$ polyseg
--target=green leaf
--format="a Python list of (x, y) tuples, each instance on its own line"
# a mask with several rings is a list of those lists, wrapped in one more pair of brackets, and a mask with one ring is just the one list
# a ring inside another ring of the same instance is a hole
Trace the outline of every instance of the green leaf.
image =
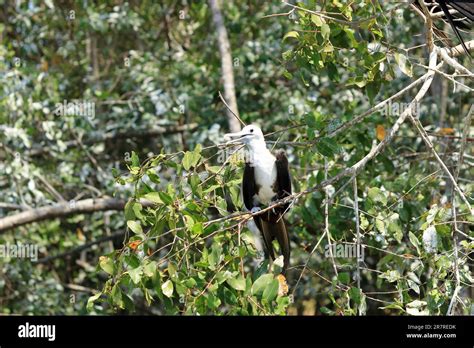
[(297, 38), (299, 37), (299, 33), (295, 31), (292, 31), (288, 32), (288, 33), (284, 35), (283, 40), (284, 40), (288, 38)]
[(165, 192), (161, 191), (157, 193), (164, 204), (169, 205), (173, 203), (173, 198), (168, 194)]
[(406, 310), (408, 314), (413, 315), (427, 315), (429, 314), (428, 310), (423, 307), (427, 307), (427, 302), (425, 301), (415, 300), (411, 302), (406, 304)]
[(201, 157), (200, 152), (200, 148), (198, 148), (191, 152), (187, 151), (184, 156), (182, 162), (183, 168), (188, 172), (191, 167), (195, 167), (198, 163)]
[(386, 279), (391, 283), (397, 281), (401, 278), (400, 273), (396, 270), (390, 270), (378, 276), (381, 278)]
[(319, 139), (318, 143), (316, 144), (316, 148), (319, 153), (326, 157), (332, 157), (340, 152), (340, 148), (338, 144), (336, 143), (334, 139), (326, 137)]
[(120, 171), (118, 169), (114, 168), (112, 168), (112, 174), (114, 178), (116, 178), (120, 176)]
[(418, 254), (420, 254), (420, 248), (419, 250), (420, 244), (420, 243), (418, 239), (414, 233), (410, 231), (409, 234), (409, 239), (412, 244), (416, 247)]
[(142, 213), (141, 212), (143, 208), (141, 204), (137, 202), (134, 202), (132, 206), (132, 210), (133, 210), (135, 216), (141, 220), (144, 220), (144, 217)]
[(289, 50), (288, 50), (282, 53), (282, 56), (283, 60), (288, 61), (292, 56), (293, 55), (293, 51), (291, 49)]
[(148, 277), (153, 277), (157, 269), (157, 263), (154, 261), (152, 261), (148, 263), (143, 267), (143, 273)]
[(103, 270), (107, 273), (111, 275), (113, 275), (114, 271), (114, 263), (112, 259), (106, 256), (103, 256), (99, 258), (99, 264), (102, 269)]
[(381, 203), (385, 206), (386, 206), (387, 202), (387, 198), (385, 194), (382, 190), (377, 187), (370, 187), (368, 191), (368, 197), (372, 202)]
[(162, 292), (166, 297), (171, 298), (174, 290), (174, 288), (173, 284), (171, 280), (167, 280), (166, 282), (162, 284), (161, 288)]
[(126, 204), (124, 210), (125, 219), (127, 220), (131, 220), (135, 219), (135, 215), (133, 209), (133, 204), (136, 202), (132, 199), (130, 199)]
[(207, 297), (207, 304), (210, 309), (214, 310), (218, 308), (221, 303), (221, 300), (213, 294), (211, 293), (209, 293)]
[(191, 278), (187, 279), (183, 282), (186, 287), (188, 288), (192, 288), (196, 286), (197, 284), (196, 280), (194, 278)]
[(389, 217), (388, 231), (393, 235), (396, 240), (400, 243), (403, 237), (403, 232), (400, 225), (399, 218), (399, 214), (395, 213)]
[(375, 222), (375, 226), (378, 231), (383, 235), (385, 235), (387, 231), (385, 220), (384, 220), (382, 215), (380, 214), (376, 216)]
[(212, 247), (211, 252), (208, 257), (209, 267), (210, 265), (211, 270), (215, 269), (218, 263), (219, 264), (220, 262), (222, 250), (222, 247), (218, 244), (213, 244)]
[(141, 266), (138, 267), (133, 269), (130, 269), (128, 272), (130, 278), (134, 284), (138, 284), (140, 282), (142, 274), (143, 274), (143, 270)]
[(324, 19), (317, 15), (313, 14), (311, 14), (311, 20), (317, 27), (321, 27), (323, 25), (324, 21)]
[(338, 273), (338, 279), (341, 283), (345, 284), (349, 284), (350, 280), (350, 276), (348, 272)]
[(133, 232), (137, 234), (139, 234), (143, 233), (142, 227), (138, 221), (130, 220), (126, 222), (129, 229)]
[(93, 310), (93, 306), (95, 301), (100, 298), (100, 297), (102, 294), (102, 292), (99, 292), (94, 295), (88, 298), (88, 299), (87, 303), (86, 308), (89, 312)]
[(143, 198), (155, 203), (162, 204), (163, 204), (163, 202), (158, 192), (149, 192), (143, 196)]
[(132, 166), (133, 167), (140, 167), (140, 164), (138, 155), (133, 151), (132, 152), (131, 160)]
[(253, 295), (262, 295), (266, 287), (270, 285), (270, 284), (274, 278), (273, 274), (265, 274), (261, 276), (254, 282), (254, 283), (251, 291)]
[(118, 283), (116, 283), (112, 288), (111, 293), (111, 297), (113, 301), (114, 304), (118, 307), (122, 309), (124, 308), (124, 304), (122, 296), (122, 292)]
[(241, 277), (235, 278), (231, 278), (227, 279), (227, 283), (233, 288), (236, 290), (240, 291), (244, 291), (246, 288), (246, 282), (245, 278)]
[(275, 299), (278, 293), (279, 285), (279, 283), (277, 279), (272, 279), (274, 280), (271, 280), (267, 287), (264, 290), (262, 295), (262, 299), (266, 300), (266, 301), (270, 302), (274, 299)]
[(370, 103), (373, 103), (375, 98), (379, 92), (380, 90), (381, 84), (379, 80), (368, 83), (366, 86), (365, 85), (367, 95), (369, 99)]
[(348, 294), (349, 292), (349, 297), (357, 304), (359, 305), (361, 302), (361, 291), (359, 288), (353, 287), (349, 289)]
[(328, 40), (330, 35), (330, 28), (328, 24), (324, 23), (321, 27), (321, 33), (324, 40)]
[(411, 77), (413, 76), (412, 65), (410, 61), (408, 59), (406, 55), (397, 52), (397, 53), (394, 54), (395, 59), (398, 65), (398, 66), (403, 73), (408, 76)]

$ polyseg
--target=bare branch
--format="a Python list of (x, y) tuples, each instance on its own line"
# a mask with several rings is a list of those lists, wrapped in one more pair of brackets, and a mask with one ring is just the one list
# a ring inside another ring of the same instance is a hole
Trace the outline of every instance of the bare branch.
[(87, 199), (74, 202), (75, 201), (37, 208), (31, 209), (12, 215), (0, 219), (0, 233), (29, 223), (42, 221), (47, 219), (70, 216), (71, 215), (85, 213), (91, 213), (99, 211), (116, 210), (123, 210), (127, 201), (110, 198), (103, 198), (101, 199)]
[(418, 131), (421, 137), (425, 144), (431, 152), (442, 168), (446, 174), (463, 201), (466, 205), (471, 213), (474, 215), (474, 211), (471, 206), (469, 202), (463, 192), (460, 188), (453, 176), (434, 148), (430, 140), (428, 135), (421, 124), (419, 120), (414, 118), (410, 113), (409, 118), (412, 123)]
[(234, 117), (244, 126), (246, 125), (241, 119), (230, 107), (222, 95), (220, 91), (218, 93), (221, 100), (225, 105), (226, 106), (228, 111), (231, 112)]
[[(337, 267), (333, 253), (331, 237), (331, 234), (329, 228), (329, 200), (330, 202), (328, 191), (326, 188), (325, 193), (324, 218), (325, 223), (324, 228), (327, 239), (329, 252), (334, 271), (336, 276), (338, 276), (338, 272)], [(324, 175), (326, 181), (328, 178), (328, 173), (329, 167), (327, 158), (325, 158), (324, 169)]]
[(360, 229), (359, 214), (358, 199), (358, 195), (357, 178), (355, 177), (353, 181), (354, 201), (354, 213), (356, 221), (356, 231), (357, 261), (357, 270), (356, 274), (357, 280), (357, 286), (360, 290), (361, 286), (361, 282), (360, 263), (360, 259), (361, 255), (359, 255), (359, 253), (361, 246), (360, 242), (361, 238)]
[[(456, 59), (449, 56), (448, 51), (448, 50), (436, 47), (436, 51), (440, 54), (441, 58), (449, 65), (455, 69), (465, 74), (470, 78), (474, 78), (474, 74), (468, 69), (459, 63)], [(471, 43), (473, 41), (471, 41), (467, 43)], [(472, 43), (470, 47), (474, 46), (472, 45)]]

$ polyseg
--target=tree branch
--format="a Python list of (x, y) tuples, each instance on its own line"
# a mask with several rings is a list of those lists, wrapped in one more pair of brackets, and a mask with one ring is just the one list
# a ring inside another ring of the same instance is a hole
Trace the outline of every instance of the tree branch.
[(74, 202), (74, 201), (31, 209), (12, 215), (0, 219), (0, 233), (29, 223), (42, 221), (47, 219), (64, 217), (76, 214), (87, 213), (92, 213), (97, 211), (118, 210), (123, 210), (127, 201), (110, 198), (103, 198), (101, 199), (87, 199)]

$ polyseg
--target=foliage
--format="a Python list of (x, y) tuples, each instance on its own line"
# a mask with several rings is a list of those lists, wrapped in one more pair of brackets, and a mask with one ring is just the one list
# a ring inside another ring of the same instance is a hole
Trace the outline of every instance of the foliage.
[[(37, 207), (55, 203), (59, 198), (44, 184), (45, 180), (67, 201), (100, 196), (124, 198), (127, 202), (124, 212), (84, 214), (24, 226), (0, 235), (0, 242), (30, 241), (40, 246), (40, 257), (60, 254), (119, 230), (126, 236), (38, 266), (26, 260), (1, 260), (0, 300), (2, 313), (39, 314), (222, 314), (253, 315), (316, 314), (339, 315), (374, 314), (445, 315), (455, 289), (455, 267), (459, 269), (464, 305), (457, 308), (465, 314), (471, 311), (473, 275), (468, 262), (473, 248), (473, 219), (465, 203), (454, 197), (451, 185), (410, 124), (404, 124), (390, 145), (357, 175), (360, 226), (364, 247), (360, 287), (356, 279), (357, 263), (353, 257), (326, 257), (328, 238), (324, 237), (326, 193), (332, 197), (328, 218), (331, 243), (343, 245), (356, 242), (354, 194), (347, 177), (322, 190), (310, 190), (325, 180), (325, 162), (329, 179), (365, 156), (387, 133), (399, 114), (387, 106), (334, 136), (333, 131), (395, 93), (426, 72), (426, 50), (415, 46), (424, 43), (422, 22), (414, 11), (389, 2), (332, 0), (323, 9), (318, 1), (299, 2), (296, 9), (279, 3), (225, 2), (223, 11), (232, 49), (239, 112), (246, 123), (259, 123), (274, 147), (286, 149), (291, 165), (294, 192), (305, 192), (287, 214), (292, 246), (291, 266), (287, 276), (288, 292), (279, 276), (278, 261), (271, 268), (261, 257), (243, 211), (239, 192), (243, 161), (218, 147), (227, 122), (217, 92), (220, 88), (220, 64), (210, 12), (205, 2), (106, 1), (95, 4), (36, 2), (6, 6), (5, 24), (0, 26), (0, 92), (0, 186), (2, 202)], [(451, 170), (455, 168), (461, 146), (462, 118), (469, 110), (469, 93), (458, 85), (454, 93), (449, 85), (444, 107), (439, 97), (445, 88), (440, 77), (419, 106), (419, 119), (434, 137), (435, 147)], [(105, 134), (143, 132), (158, 126), (166, 126), (199, 124), (195, 131), (155, 136), (125, 136), (106, 141), (93, 140)], [(95, 117), (54, 114), (57, 103), (76, 99), (95, 102)], [(472, 164), (461, 166), (458, 183), (468, 197), (472, 197)], [(462, 234), (457, 259), (453, 250), (453, 201)], [(399, 98), (397, 106), (412, 100), (413, 90)], [(306, 11), (323, 10), (337, 21)], [(70, 283), (82, 286), (82, 291), (69, 288)], [(261, 17), (291, 11), (287, 16)], [(0, 208), (0, 215), (11, 214)]]

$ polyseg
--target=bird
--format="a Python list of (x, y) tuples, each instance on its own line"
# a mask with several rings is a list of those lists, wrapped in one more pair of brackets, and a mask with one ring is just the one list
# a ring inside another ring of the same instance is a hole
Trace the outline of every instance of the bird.
[[(460, 33), (461, 30), (471, 30), (474, 19), (474, 2), (470, 0), (417, 0), (412, 4), (421, 12), (422, 8), (419, 2), (423, 1), (432, 15), (441, 15), (440, 19), (449, 24), (460, 42), (466, 54), (470, 56), (469, 50), (466, 45)], [(435, 24), (434, 28), (434, 33), (444, 43), (446, 43), (447, 37), (445, 33)]]
[[(245, 154), (245, 164), (241, 186), (241, 194), (245, 208), (253, 214), (258, 212), (275, 201), (288, 197), (292, 194), (292, 187), (288, 161), (285, 152), (281, 150), (272, 153), (267, 147), (262, 130), (257, 126), (252, 124), (245, 126), (240, 132), (225, 134), (226, 145), (237, 144), (243, 144), (247, 150)], [(288, 231), (283, 217), (289, 207), (289, 202), (252, 217), (262, 236), (266, 258), (270, 258), (275, 261), (275, 252), (272, 241), (276, 239), (279, 245), (283, 260), (282, 274), (285, 275), (290, 261), (290, 243)]]

